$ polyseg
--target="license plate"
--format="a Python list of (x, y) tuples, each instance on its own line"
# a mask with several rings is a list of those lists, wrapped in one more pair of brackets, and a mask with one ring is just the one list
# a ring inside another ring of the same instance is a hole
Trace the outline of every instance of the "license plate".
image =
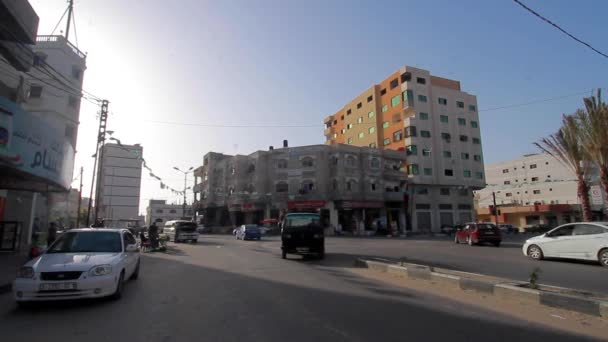
[(39, 286), (40, 291), (46, 291), (67, 290), (73, 290), (77, 289), (77, 284), (73, 282), (69, 282), (71, 283), (46, 283), (40, 284), (40, 288)]
[(296, 248), (296, 251), (299, 252), (308, 252), (309, 250), (310, 249), (305, 247), (303, 248)]

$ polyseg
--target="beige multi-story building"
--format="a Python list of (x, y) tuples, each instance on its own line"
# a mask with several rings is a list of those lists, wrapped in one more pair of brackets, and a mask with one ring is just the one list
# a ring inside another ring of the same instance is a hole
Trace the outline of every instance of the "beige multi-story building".
[(485, 184), (480, 128), (476, 97), (461, 90), (459, 81), (433, 76), (426, 70), (405, 66), (400, 69), (378, 84), (373, 85), (348, 103), (336, 113), (324, 119), (326, 144), (345, 144), (403, 151), (407, 156), (408, 186), (408, 214), (414, 229), (425, 231), (437, 231), (442, 226), (474, 220), (472, 191), (483, 188)]

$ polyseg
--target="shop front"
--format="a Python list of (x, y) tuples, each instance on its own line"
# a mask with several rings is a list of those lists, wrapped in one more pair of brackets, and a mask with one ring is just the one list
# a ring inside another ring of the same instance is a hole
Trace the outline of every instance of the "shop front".
[(341, 225), (343, 233), (348, 233), (364, 235), (383, 234), (388, 232), (388, 220), (384, 206), (384, 202), (380, 201), (355, 201), (345, 200), (335, 202), (335, 207), (338, 213), (338, 223)]

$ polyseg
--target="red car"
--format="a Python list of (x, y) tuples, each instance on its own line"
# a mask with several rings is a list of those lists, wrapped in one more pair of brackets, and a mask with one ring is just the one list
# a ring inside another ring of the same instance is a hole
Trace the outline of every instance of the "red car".
[(463, 243), (467, 243), (471, 246), (477, 244), (490, 243), (499, 248), (502, 240), (500, 229), (494, 223), (467, 223), (463, 228), (457, 230), (454, 241), (456, 244)]

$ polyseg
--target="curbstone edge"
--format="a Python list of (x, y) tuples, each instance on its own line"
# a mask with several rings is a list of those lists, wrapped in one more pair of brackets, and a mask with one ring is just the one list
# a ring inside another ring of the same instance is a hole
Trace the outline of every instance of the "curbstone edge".
[(546, 293), (540, 292), (540, 304), (557, 308), (560, 308), (583, 313), (588, 314), (595, 316), (600, 316), (600, 303), (596, 301), (584, 298), (580, 298), (564, 294)]
[(455, 287), (459, 288), (460, 280), (461, 278), (457, 276), (445, 274), (435, 273), (437, 272), (431, 272), (430, 275), (430, 279), (433, 281)]
[(464, 278), (460, 278), (459, 284), (461, 289), (466, 290), (472, 290), (485, 293), (492, 294), (494, 293), (494, 288), (495, 284), (489, 282), (476, 279)]
[(534, 304), (540, 304), (540, 291), (532, 289), (524, 288), (510, 284), (496, 284), (494, 287), (494, 295), (508, 299), (522, 302), (526, 302)]

